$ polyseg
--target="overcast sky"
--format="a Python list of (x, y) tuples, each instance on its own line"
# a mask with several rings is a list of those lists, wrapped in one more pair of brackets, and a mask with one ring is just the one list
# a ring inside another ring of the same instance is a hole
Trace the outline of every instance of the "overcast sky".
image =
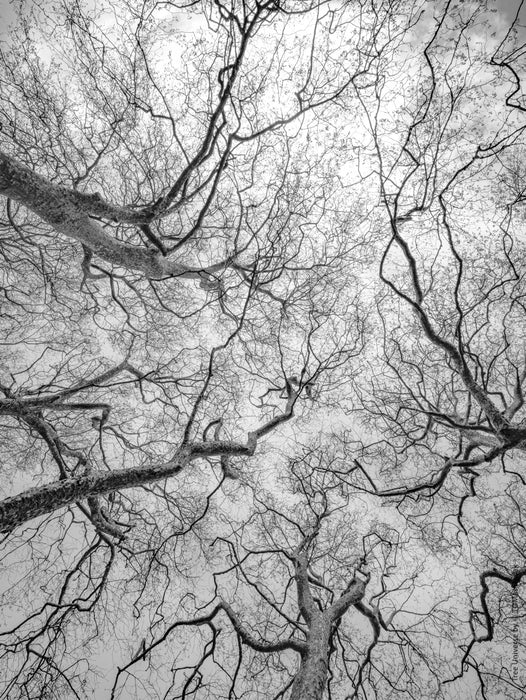
[[(12, 0), (0, 0), (0, 36), (5, 33), (15, 14), (14, 4)], [(512, 19), (517, 11), (517, 9), (520, 5), (522, 0), (490, 0), (490, 5), (493, 1), (507, 19)], [(526, 5), (521, 13), (524, 18), (526, 18)]]

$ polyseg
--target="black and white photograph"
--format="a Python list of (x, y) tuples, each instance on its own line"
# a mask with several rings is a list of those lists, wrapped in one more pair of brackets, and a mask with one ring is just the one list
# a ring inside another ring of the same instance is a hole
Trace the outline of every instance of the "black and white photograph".
[(0, 0), (0, 700), (522, 700), (526, 695), (526, 0)]

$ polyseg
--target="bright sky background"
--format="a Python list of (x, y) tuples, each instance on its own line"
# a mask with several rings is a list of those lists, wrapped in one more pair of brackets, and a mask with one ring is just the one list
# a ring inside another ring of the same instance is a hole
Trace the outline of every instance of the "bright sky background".
[[(12, 21), (15, 15), (13, 4), (5, 0), (0, 0), (0, 35), (5, 37), (7, 28)], [(498, 7), (502, 15), (503, 20), (510, 21), (514, 16), (519, 5), (519, 0), (496, 0), (494, 4)], [(287, 438), (294, 439), (294, 433), (292, 424), (289, 424), (283, 434), (281, 434), (281, 440), (284, 439), (283, 435)], [(428, 567), (433, 568), (436, 563), (430, 558), (427, 562)], [(330, 421), (334, 430), (334, 418), (331, 416)], [(526, 4), (523, 13), (526, 21)], [(86, 5), (90, 4), (91, 0), (85, 0)], [(441, 575), (442, 571), (438, 569), (438, 574)], [(188, 26), (184, 31), (189, 31)], [(412, 553), (408, 550), (408, 554)]]
[[(0, 0), (0, 37), (6, 34), (6, 32), (16, 15), (16, 13), (13, 0)], [(520, 4), (520, 0), (489, 0), (494, 2), (494, 3), (508, 20), (513, 18)], [(526, 18), (526, 5), (522, 10), (522, 16)], [(88, 4), (84, 2), (83, 5)]]

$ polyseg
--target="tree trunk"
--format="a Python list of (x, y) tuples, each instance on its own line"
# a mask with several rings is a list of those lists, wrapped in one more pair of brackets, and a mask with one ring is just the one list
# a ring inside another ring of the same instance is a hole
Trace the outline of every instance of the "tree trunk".
[(331, 628), (332, 624), (329, 615), (320, 612), (315, 615), (310, 626), (309, 637), (307, 643), (308, 648), (302, 657), (299, 670), (296, 676), (292, 689), (291, 700), (322, 700), (327, 678)]

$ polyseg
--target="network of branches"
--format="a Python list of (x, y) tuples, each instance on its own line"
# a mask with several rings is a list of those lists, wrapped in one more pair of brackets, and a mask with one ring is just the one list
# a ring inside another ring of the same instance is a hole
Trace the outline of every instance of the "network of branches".
[(10, 8), (0, 40), (0, 606), (0, 699), (316, 700), (521, 698), (526, 684), (526, 375), (526, 130), (526, 45), (523, 0), (57, 0), (20, 0)]

